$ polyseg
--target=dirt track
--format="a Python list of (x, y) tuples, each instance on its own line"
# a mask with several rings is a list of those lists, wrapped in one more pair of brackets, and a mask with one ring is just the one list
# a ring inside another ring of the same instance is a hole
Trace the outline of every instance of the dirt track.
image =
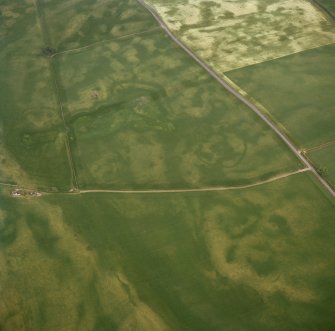
[(159, 189), (137, 190), (110, 190), (106, 189), (106, 190), (102, 189), (82, 190), (76, 192), (77, 194), (88, 193), (126, 193), (143, 194), (166, 193), (181, 193), (204, 192), (208, 192), (223, 191), (244, 189), (262, 185), (268, 183), (294, 175), (296, 174), (305, 172), (311, 170), (308, 168), (303, 168), (305, 169), (300, 169), (296, 171), (279, 175), (276, 176), (263, 181), (259, 181), (255, 183), (246, 185), (236, 186), (225, 186), (211, 187), (183, 189)]

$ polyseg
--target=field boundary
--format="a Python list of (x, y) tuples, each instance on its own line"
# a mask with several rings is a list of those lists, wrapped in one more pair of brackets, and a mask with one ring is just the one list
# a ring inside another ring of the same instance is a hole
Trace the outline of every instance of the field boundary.
[[(57, 100), (59, 113), (61, 119), (63, 123), (63, 129), (65, 136), (65, 146), (67, 154), (68, 160), (69, 165), (71, 173), (72, 181), (71, 185), (73, 189), (77, 189), (79, 187), (77, 177), (74, 160), (71, 148), (69, 134), (69, 130), (67, 124), (65, 120), (65, 116), (63, 110), (63, 104), (61, 98), (59, 84), (55, 66), (52, 61), (52, 57), (49, 56), (48, 60), (50, 73), (54, 89), (55, 96)], [(34, 4), (36, 9), (37, 20), (40, 27), (42, 37), (45, 47), (50, 47), (50, 38), (47, 26), (44, 17), (42, 8), (40, 4), (40, 0), (34, 0)]]
[(118, 40), (123, 39), (129, 38), (134, 36), (138, 36), (144, 34), (158, 30), (160, 30), (160, 27), (156, 27), (146, 30), (142, 31), (124, 35), (121, 36), (108, 39), (101, 40), (84, 46), (72, 49), (57, 52), (51, 55), (51, 59), (53, 57), (70, 53), (78, 53), (87, 49), (94, 48), (92, 47), (103, 45), (101, 44), (107, 43)]
[(335, 140), (332, 140), (325, 143), (321, 144), (320, 145), (305, 149), (304, 150), (305, 153), (308, 153), (318, 150), (329, 147), (330, 146), (334, 144), (335, 144)]
[(237, 84), (230, 78), (225, 74), (221, 75), (225, 81), (241, 94), (241, 95), (249, 100), (261, 111), (274, 123), (275, 123), (280, 130), (285, 133), (286, 136), (296, 145), (300, 148), (301, 147), (298, 143), (291, 135), (290, 131), (276, 118), (274, 114), (273, 114), (260, 102), (253, 97), (240, 86)]
[(322, 4), (317, 0), (309, 0), (309, 1), (315, 8), (321, 12), (326, 16), (334, 23), (335, 17), (331, 11), (330, 11)]
[(258, 62), (251, 64), (239, 67), (226, 71), (224, 71), (224, 75), (228, 74), (236, 70), (239, 70), (253, 66), (266, 63), (269, 62), (278, 60), (291, 56), (306, 52), (320, 48), (332, 45), (335, 45), (335, 41), (321, 45), (309, 48), (307, 48), (303, 50), (292, 52), (288, 54), (276, 57), (263, 61)]

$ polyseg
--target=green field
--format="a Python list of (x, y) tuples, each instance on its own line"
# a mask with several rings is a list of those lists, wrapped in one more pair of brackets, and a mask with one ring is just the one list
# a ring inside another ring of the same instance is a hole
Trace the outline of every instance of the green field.
[[(261, 119), (229, 93), (163, 33), (150, 15), (134, 0), (0, 0), (0, 331), (263, 331), (329, 331), (335, 329), (333, 314), (335, 310), (335, 201), (310, 172), (294, 173), (303, 166), (288, 148)], [(334, 145), (328, 145), (334, 138), (335, 117), (333, 104), (334, 46), (327, 46), (299, 54), (229, 72), (228, 76), (267, 108), (303, 147), (305, 152), (334, 184)], [(272, 7), (281, 23), (301, 11), (301, 22), (291, 23), (297, 28), (306, 28), (300, 37), (292, 32), (298, 48), (310, 47), (316, 39), (323, 44), (330, 34), (330, 22), (319, 25), (318, 14), (300, 0), (295, 3), (283, 2), (284, 9), (275, 10), (278, 1), (250, 0), (221, 3), (257, 9), (256, 15), (245, 15), (246, 23), (261, 22), (251, 33), (267, 29), (266, 19)], [(210, 2), (198, 1), (204, 15), (218, 0)], [(168, 3), (187, 8), (196, 1), (172, 1)], [(241, 24), (241, 37), (249, 27)], [(241, 18), (233, 17), (235, 26)], [(192, 187), (200, 190), (184, 192)], [(31, 193), (37, 189), (41, 195)]]
[(241, 184), (270, 177), (279, 173), (297, 169), (298, 162), (266, 126), (259, 121), (257, 117), (227, 92), (201, 68), (182, 51), (178, 49), (163, 33), (156, 31), (115, 41), (79, 52), (60, 55), (55, 57), (55, 61), (63, 91), (64, 108), (67, 123), (72, 127), (72, 148), (77, 169), (80, 187), (145, 188), (162, 188), (195, 187), (213, 185)]
[[(50, 190), (66, 190), (76, 185), (76, 177), (81, 188), (180, 188), (225, 185), (239, 185), (261, 180), (299, 168), (300, 164), (279, 139), (245, 107), (223, 89), (160, 31), (145, 31), (140, 35), (118, 39), (71, 52), (47, 57), (43, 54), (49, 34), (60, 30), (43, 14), (52, 3), (40, 2), (38, 21), (33, 2), (5, 6), (5, 21), (11, 34), (6, 34), (3, 51), (1, 83), (5, 107), (2, 107), (2, 161), (5, 166), (0, 174), (3, 181), (30, 187), (38, 187)], [(67, 138), (70, 142), (72, 149), (66, 149)], [(71, 179), (71, 169), (78, 172)], [(23, 47), (29, 42), (31, 49)], [(148, 23), (153, 21), (148, 14)], [(65, 116), (65, 124), (62, 120), (63, 112)], [(27, 23), (31, 28), (25, 29)]]
[(325, 178), (335, 187), (335, 144), (329, 144), (329, 145), (319, 149), (308, 151), (307, 154)]
[(305, 330), (331, 331), (335, 326), (333, 317), (335, 288), (334, 278), (335, 230), (335, 205), (307, 175), (302, 174), (256, 188), (220, 193), (164, 194), (151, 195), (131, 194), (126, 195), (104, 194), (70, 195), (55, 194), (36, 199), (10, 199), (4, 191), (0, 198), (1, 207), (0, 250), (2, 298), (0, 302), (0, 324), (3, 330), (67, 330), (250, 330)]
[(138, 4), (136, 0), (108, 0), (88, 0), (84, 1), (80, 0), (36, 0), (38, 1), (44, 22), (47, 26), (47, 31), (51, 46), (59, 51), (85, 46), (93, 43), (143, 31), (157, 27), (155, 21)]
[(181, 1), (147, 0), (153, 6), (168, 24), (172, 31), (203, 59), (213, 67), (218, 73), (222, 74), (227, 71), (280, 57), (335, 42), (335, 23), (331, 20), (327, 20), (324, 11), (313, 5), (312, 1), (304, 0), (285, 1), (273, 0), (214, 0), (210, 1), (204, 0), (185, 0)]
[(273, 117), (285, 127), (291, 137), (302, 147), (309, 148), (325, 143), (335, 138), (335, 110), (334, 106), (335, 100), (334, 88), (335, 66), (335, 45), (333, 44), (278, 59), (232, 71), (227, 73), (228, 77), (267, 109)]
[(42, 54), (43, 44), (33, 4), (29, 1), (23, 2), (1, 1), (1, 15), (2, 26), (0, 34), (0, 96), (1, 100), (0, 119), (0, 181), (12, 182), (31, 187), (68, 189), (70, 185), (70, 171), (65, 147), (64, 128), (60, 116), (51, 73), (48, 61)]

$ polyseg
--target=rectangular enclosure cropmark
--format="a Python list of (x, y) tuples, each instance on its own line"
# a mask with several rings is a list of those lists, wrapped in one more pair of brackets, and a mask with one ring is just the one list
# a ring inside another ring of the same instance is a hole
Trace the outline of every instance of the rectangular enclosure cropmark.
[(162, 33), (157, 31), (109, 42), (103, 45), (77, 52), (57, 55), (55, 61), (62, 88), (64, 109), (66, 121), (71, 128), (71, 142), (81, 188), (183, 188), (207, 186), (244, 184), (264, 179), (297, 169), (300, 165), (283, 143), (239, 101), (225, 90), (210, 76)]

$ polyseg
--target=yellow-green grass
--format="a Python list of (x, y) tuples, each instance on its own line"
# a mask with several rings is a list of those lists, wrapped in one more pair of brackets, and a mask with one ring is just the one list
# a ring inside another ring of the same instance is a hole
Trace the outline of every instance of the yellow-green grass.
[(36, 13), (34, 3), (32, 0), (17, 0), (13, 1), (9, 0), (2, 0), (0, 4), (1, 16), (0, 42), (1, 50), (0, 54), (2, 62), (5, 58), (13, 57), (17, 57), (21, 55), (32, 55), (37, 53), (40, 54), (41, 49), (43, 46), (41, 38), (40, 31), (36, 17)]
[(317, 149), (309, 151), (307, 154), (311, 159), (320, 173), (335, 187), (335, 143), (334, 143), (327, 146)]
[(59, 115), (59, 107), (55, 96), (53, 83), (48, 60), (42, 53), (44, 46), (41, 36), (33, 1), (2, 1), (1, 5), (0, 54), (0, 97), (1, 101), (0, 112), (0, 181), (14, 183), (33, 188), (37, 187), (50, 188), (54, 187), (66, 189), (70, 186), (70, 174), (65, 145), (65, 137), (63, 125)]
[(157, 27), (154, 19), (138, 4), (136, 0), (108, 0), (110, 1), (102, 0), (37, 0), (45, 24), (45, 28), (48, 34), (50, 45), (58, 51), (85, 46), (89, 44), (129, 34), (136, 33)]
[(200, 67), (161, 32), (155, 31), (138, 36), (120, 40), (78, 52), (58, 55), (54, 59), (62, 87), (64, 108), (67, 123), (72, 127), (71, 140), (80, 186), (84, 188), (179, 188), (226, 185), (235, 185), (252, 182), (297, 169), (301, 165), (283, 143), (248, 109), (225, 90)]
[(333, 44), (275, 60), (232, 71), (226, 74), (232, 81), (238, 85), (252, 97), (262, 104), (287, 130), (289, 134), (300, 146), (310, 148), (335, 139), (335, 96), (334, 92), (335, 86), (335, 45)]
[(307, 0), (239, 0), (235, 1), (225, 0), (187, 0), (181, 1), (147, 0), (159, 13), (174, 33), (180, 38), (202, 58), (221, 74), (230, 70), (276, 58), (335, 42), (335, 24), (324, 12)]
[[(332, 330), (335, 288), (334, 266), (335, 204), (309, 175), (301, 174), (249, 189), (221, 192), (177, 194), (46, 194), (39, 198), (11, 198), (9, 189), (0, 190), (0, 330), (68, 331), (81, 330), (202, 330)], [(19, 1), (2, 0), (1, 4), (0, 55), (0, 153), (1, 159), (0, 180), (25, 186), (69, 189), (70, 171), (65, 148), (67, 128), (62, 121), (60, 108), (63, 104), (82, 185), (137, 187), (184, 185), (195, 186), (253, 182), (283, 172), (297, 169), (299, 163), (287, 149), (256, 116), (225, 92), (182, 52), (160, 34), (150, 34), (78, 53), (49, 58), (42, 54), (46, 44), (42, 42), (33, 0)], [(61, 99), (57, 98), (57, 85), (61, 88)], [(45, 40), (48, 35), (42, 22)], [(63, 45), (70, 45), (71, 36)]]
[(7, 331), (26, 330), (70, 331), (75, 330), (246, 330), (280, 331), (285, 330), (332, 330), (334, 326), (335, 264), (335, 207), (334, 203), (307, 174), (302, 174), (250, 189), (218, 193), (160, 194), (155, 195), (125, 194), (103, 194), (70, 195), (54, 194), (35, 199), (11, 199), (5, 193), (1, 195), (0, 234), (0, 281), (1, 285), (0, 316), (0, 328)]

